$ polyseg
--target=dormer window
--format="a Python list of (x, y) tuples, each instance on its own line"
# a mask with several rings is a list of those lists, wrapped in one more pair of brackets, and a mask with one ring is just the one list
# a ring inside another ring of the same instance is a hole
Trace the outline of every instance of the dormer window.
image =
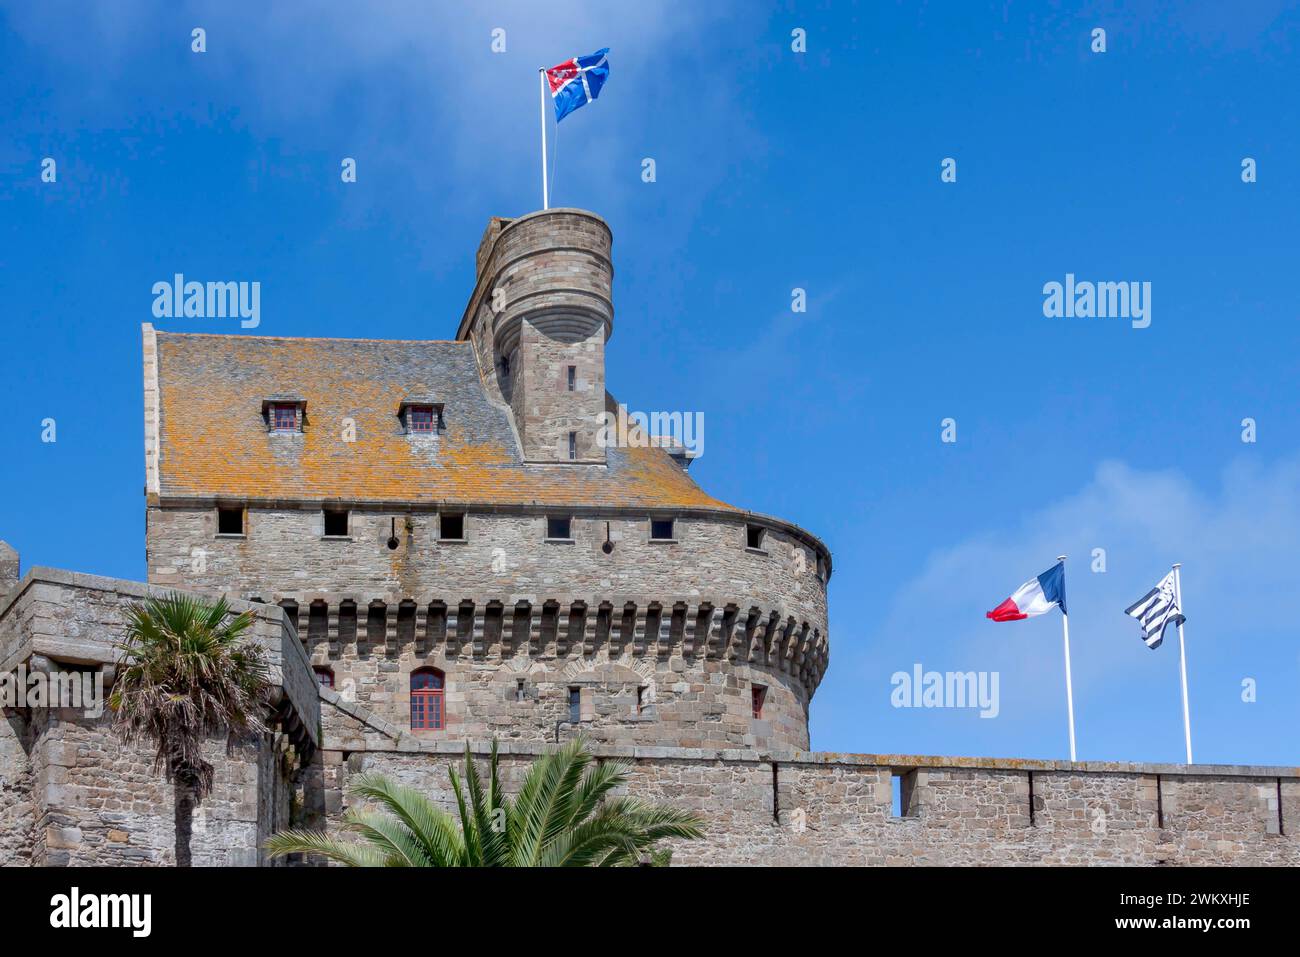
[(298, 409), (296, 405), (286, 404), (274, 404), (271, 408), (271, 431), (288, 432), (298, 432)]
[(407, 434), (437, 434), (442, 426), (442, 405), (434, 401), (416, 398), (402, 402), (398, 413)]
[(435, 432), (437, 421), (435, 411), (432, 406), (413, 406), (408, 409), (408, 430), (412, 432)]
[(262, 414), (268, 430), (275, 433), (293, 433), (303, 431), (305, 420), (305, 401), (297, 396), (271, 396), (262, 402)]

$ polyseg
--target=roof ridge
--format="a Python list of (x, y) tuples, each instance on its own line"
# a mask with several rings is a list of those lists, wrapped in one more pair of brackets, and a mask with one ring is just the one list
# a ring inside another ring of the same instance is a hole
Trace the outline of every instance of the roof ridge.
[(323, 337), (301, 336), (278, 336), (214, 333), (169, 332), (155, 329), (157, 336), (196, 338), (211, 338), (253, 340), (269, 340), (303, 342), (309, 341), (322, 342), (345, 342), (350, 343), (367, 342), (415, 344), (461, 344), (470, 345), (469, 340), (449, 339), (396, 339), (365, 337)]

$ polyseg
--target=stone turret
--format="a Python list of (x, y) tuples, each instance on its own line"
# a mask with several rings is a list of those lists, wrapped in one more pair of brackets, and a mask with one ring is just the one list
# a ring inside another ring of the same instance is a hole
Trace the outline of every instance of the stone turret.
[(457, 336), (473, 342), (484, 376), (511, 408), (526, 462), (605, 464), (605, 450), (595, 440), (605, 407), (605, 343), (613, 329), (611, 231), (602, 218), (578, 209), (551, 209), (515, 219), (491, 218), (478, 250), (476, 284)]

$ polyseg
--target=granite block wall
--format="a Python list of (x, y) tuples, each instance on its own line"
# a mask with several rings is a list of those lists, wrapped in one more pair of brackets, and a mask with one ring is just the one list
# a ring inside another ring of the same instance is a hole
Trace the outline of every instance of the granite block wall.
[[(1283, 826), (1300, 811), (1300, 772), (1292, 768), (1182, 768), (1142, 765), (1061, 766), (1054, 763), (882, 756), (605, 747), (596, 753), (632, 762), (628, 793), (696, 811), (706, 820), (706, 838), (675, 845), (674, 864), (697, 865), (1134, 865), (1300, 865), (1300, 841)], [(327, 735), (325, 788), (335, 812), (328, 816), (333, 823), (352, 800), (346, 793), (347, 778), (360, 771), (379, 771), (427, 792), (450, 811), (454, 807), (446, 769), (461, 760), (452, 747), (403, 742), (383, 750), (335, 750)], [(501, 760), (506, 789), (517, 788), (537, 748), (516, 744)], [(909, 780), (910, 801), (896, 814), (893, 778)], [(487, 749), (476, 744), (481, 761)]]

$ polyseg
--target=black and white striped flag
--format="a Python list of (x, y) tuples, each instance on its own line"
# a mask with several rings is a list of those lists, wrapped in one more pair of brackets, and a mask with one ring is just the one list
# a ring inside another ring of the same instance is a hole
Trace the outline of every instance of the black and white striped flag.
[(1181, 625), (1185, 620), (1178, 603), (1175, 581), (1175, 574), (1172, 570), (1161, 582), (1138, 601), (1125, 610), (1126, 614), (1138, 620), (1142, 628), (1143, 639), (1149, 648), (1154, 649), (1159, 647), (1162, 642), (1165, 629), (1168, 625)]

